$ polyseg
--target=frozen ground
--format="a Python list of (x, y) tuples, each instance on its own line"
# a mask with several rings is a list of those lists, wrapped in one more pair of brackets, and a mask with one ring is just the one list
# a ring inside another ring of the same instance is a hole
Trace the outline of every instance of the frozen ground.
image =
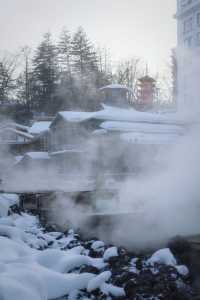
[(41, 227), (37, 218), (26, 213), (19, 212), (17, 208), (18, 200), (16, 195), (9, 195), (1, 194), (0, 201), (0, 299), (7, 300), (32, 300), (63, 299), (73, 300), (78, 299), (86, 300), (93, 299), (125, 299), (140, 300), (144, 299), (159, 300), (197, 299), (190, 285), (190, 274), (188, 268), (182, 264), (179, 258), (174, 256), (169, 248), (161, 249), (154, 253), (147, 255), (130, 253), (124, 248), (111, 245), (105, 245), (103, 241), (95, 239), (84, 241), (71, 230), (65, 233), (56, 232), (49, 229), (45, 229)]

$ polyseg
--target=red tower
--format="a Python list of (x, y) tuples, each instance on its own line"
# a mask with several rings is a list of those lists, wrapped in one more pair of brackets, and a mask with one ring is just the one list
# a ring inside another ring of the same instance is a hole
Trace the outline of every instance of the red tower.
[(137, 105), (142, 108), (144, 109), (148, 109), (152, 107), (155, 96), (156, 88), (156, 80), (153, 78), (147, 75), (143, 77), (138, 79), (137, 88)]

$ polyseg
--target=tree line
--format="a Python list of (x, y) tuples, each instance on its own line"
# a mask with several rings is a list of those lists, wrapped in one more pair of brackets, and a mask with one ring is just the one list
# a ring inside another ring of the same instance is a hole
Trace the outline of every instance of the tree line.
[(113, 68), (111, 60), (107, 50), (95, 47), (88, 37), (83, 28), (79, 27), (73, 35), (67, 29), (63, 29), (59, 37), (58, 42), (55, 43), (50, 32), (44, 34), (42, 40), (36, 48), (32, 50), (28, 47), (24, 47), (20, 53), (16, 55), (9, 55), (0, 59), (0, 104), (11, 103), (13, 100), (27, 110), (50, 115), (54, 115), (58, 110), (79, 110), (93, 110), (99, 108), (99, 100), (98, 89), (103, 86), (115, 82), (126, 85), (135, 89), (137, 78), (144, 74), (144, 68), (139, 58), (135, 58), (120, 63)]

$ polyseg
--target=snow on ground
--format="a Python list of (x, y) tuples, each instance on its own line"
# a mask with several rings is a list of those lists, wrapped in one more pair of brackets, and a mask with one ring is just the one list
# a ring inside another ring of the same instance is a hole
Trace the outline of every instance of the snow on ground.
[[(41, 227), (37, 217), (22, 212), (19, 214), (13, 212), (8, 215), (9, 210), (18, 203), (18, 197), (14, 195), (1, 194), (0, 202), (0, 299), (7, 300), (46, 300), (51, 299), (86, 300), (103, 299), (107, 300), (116, 299), (130, 299), (134, 300), (139, 299), (154, 299), (161, 300), (180, 299), (171, 297), (171, 293), (176, 293), (174, 297), (178, 295), (180, 288), (187, 292), (188, 298), (183, 299), (191, 299), (192, 291), (186, 280), (189, 276), (189, 272), (186, 266), (177, 264), (177, 260), (169, 249), (162, 249), (156, 252), (150, 257), (145, 258), (135, 257), (124, 249), (113, 246), (106, 246), (103, 242), (98, 240), (84, 241), (70, 229), (66, 234), (54, 231), (48, 231)], [(154, 282), (154, 288), (152, 288), (152, 282)]]

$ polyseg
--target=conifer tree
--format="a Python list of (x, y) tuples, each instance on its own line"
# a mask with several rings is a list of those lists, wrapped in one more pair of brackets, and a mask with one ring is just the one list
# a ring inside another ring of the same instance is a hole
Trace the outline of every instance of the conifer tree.
[(64, 28), (61, 33), (60, 38), (58, 44), (58, 57), (60, 69), (61, 71), (67, 73), (65, 72), (70, 73), (71, 69), (71, 36), (69, 32), (69, 31)]
[(87, 74), (92, 71), (94, 71), (98, 69), (97, 58), (97, 56), (92, 45), (83, 29), (80, 26), (77, 31), (74, 35), (72, 41), (72, 48), (71, 52), (72, 56), (72, 61), (73, 71), (78, 73), (82, 76), (86, 75)]
[(35, 51), (35, 55), (33, 59), (33, 70), (34, 78), (35, 82), (33, 90), (34, 94), (34, 99), (40, 112), (53, 113), (56, 105), (55, 100), (55, 92), (57, 84), (58, 74), (58, 63), (57, 50), (56, 46), (52, 42), (51, 34), (49, 32), (44, 35), (43, 40)]

